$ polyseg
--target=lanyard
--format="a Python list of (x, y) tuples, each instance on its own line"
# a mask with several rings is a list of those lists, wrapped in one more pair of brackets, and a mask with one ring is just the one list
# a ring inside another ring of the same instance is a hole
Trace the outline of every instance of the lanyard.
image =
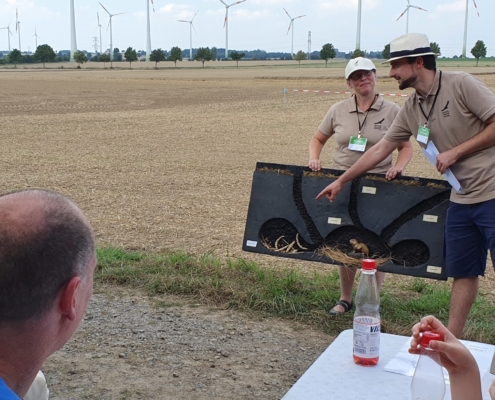
[(439, 71), (440, 76), (439, 77), (439, 85), (431, 108), (428, 114), (429, 115), (426, 115), (420, 102), (418, 102), (420, 108), (423, 114), (426, 119), (426, 121), (424, 125), (426, 127), (427, 124), (434, 108), (436, 102), (441, 89), (442, 75), (442, 71)]
[(378, 97), (378, 95), (375, 95), (374, 99), (369, 108), (367, 109), (365, 113), (365, 117), (362, 124), (361, 123), (359, 117), (358, 107), (357, 102), (357, 98), (355, 97), (356, 114), (357, 116), (359, 130), (358, 133), (358, 138), (360, 138), (362, 129), (363, 129), (367, 119), (369, 112), (376, 101)]

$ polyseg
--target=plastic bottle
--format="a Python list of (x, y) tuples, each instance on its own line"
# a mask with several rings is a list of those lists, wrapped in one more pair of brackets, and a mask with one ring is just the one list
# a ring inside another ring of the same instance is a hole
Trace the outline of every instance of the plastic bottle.
[(420, 340), (420, 355), (411, 384), (411, 388), (412, 400), (443, 400), (445, 395), (446, 387), (442, 368), (440, 362), (440, 354), (429, 347), (430, 340), (438, 340), (442, 342), (443, 338), (441, 334), (433, 332), (424, 331)]
[(356, 364), (364, 366), (373, 366), (377, 365), (379, 358), (380, 334), (380, 312), (379, 314), (380, 299), (375, 275), (376, 271), (376, 261), (371, 259), (364, 259), (362, 262), (362, 270), (359, 284), (355, 299), (356, 310), (354, 315), (353, 330), (353, 358)]

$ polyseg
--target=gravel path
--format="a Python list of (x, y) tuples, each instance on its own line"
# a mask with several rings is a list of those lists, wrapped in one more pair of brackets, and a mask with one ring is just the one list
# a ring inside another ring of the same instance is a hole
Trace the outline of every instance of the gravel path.
[(283, 395), (334, 339), (322, 333), (313, 331), (297, 323), (275, 319), (258, 320), (241, 313), (198, 306), (184, 299), (168, 297), (161, 298), (159, 305), (138, 292), (112, 287), (106, 287), (94, 295), (84, 321), (71, 341), (45, 363), (43, 370), (47, 378), (52, 400), (79, 399), (228, 399), (246, 398), (280, 399)]

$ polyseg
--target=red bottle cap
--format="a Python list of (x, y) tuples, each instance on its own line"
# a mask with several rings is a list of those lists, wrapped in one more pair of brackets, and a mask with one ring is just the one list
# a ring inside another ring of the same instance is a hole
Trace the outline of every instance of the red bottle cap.
[(376, 261), (372, 259), (364, 259), (362, 262), (362, 269), (365, 270), (376, 270), (377, 266), (376, 265)]
[(422, 332), (422, 336), (420, 342), (420, 346), (424, 348), (430, 348), (429, 344), (431, 340), (443, 341), (443, 335), (439, 333), (428, 331)]

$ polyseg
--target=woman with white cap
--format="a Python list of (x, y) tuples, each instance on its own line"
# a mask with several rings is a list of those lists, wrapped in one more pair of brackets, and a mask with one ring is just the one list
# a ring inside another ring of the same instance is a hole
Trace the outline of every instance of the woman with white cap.
[[(334, 137), (336, 146), (333, 157), (333, 169), (348, 170), (364, 153), (381, 139), (394, 120), (400, 109), (398, 105), (386, 100), (375, 92), (376, 78), (376, 68), (372, 61), (362, 57), (349, 60), (345, 70), (345, 76), (348, 86), (355, 91), (353, 96), (332, 106), (325, 116), (311, 140), (309, 146), (309, 167), (314, 171), (320, 170), (322, 165), (320, 160), (320, 156), (323, 148), (330, 137)], [(393, 167), (392, 162), (392, 154), (368, 172), (385, 174), (387, 179), (392, 179), (403, 172), (412, 157), (413, 151), (410, 142), (404, 142), (398, 148), (398, 159)], [(340, 300), (330, 312), (331, 315), (338, 315), (352, 311), (352, 289), (357, 269), (339, 266), (341, 293)], [(377, 271), (377, 281), (379, 290), (384, 280), (384, 273)]]

